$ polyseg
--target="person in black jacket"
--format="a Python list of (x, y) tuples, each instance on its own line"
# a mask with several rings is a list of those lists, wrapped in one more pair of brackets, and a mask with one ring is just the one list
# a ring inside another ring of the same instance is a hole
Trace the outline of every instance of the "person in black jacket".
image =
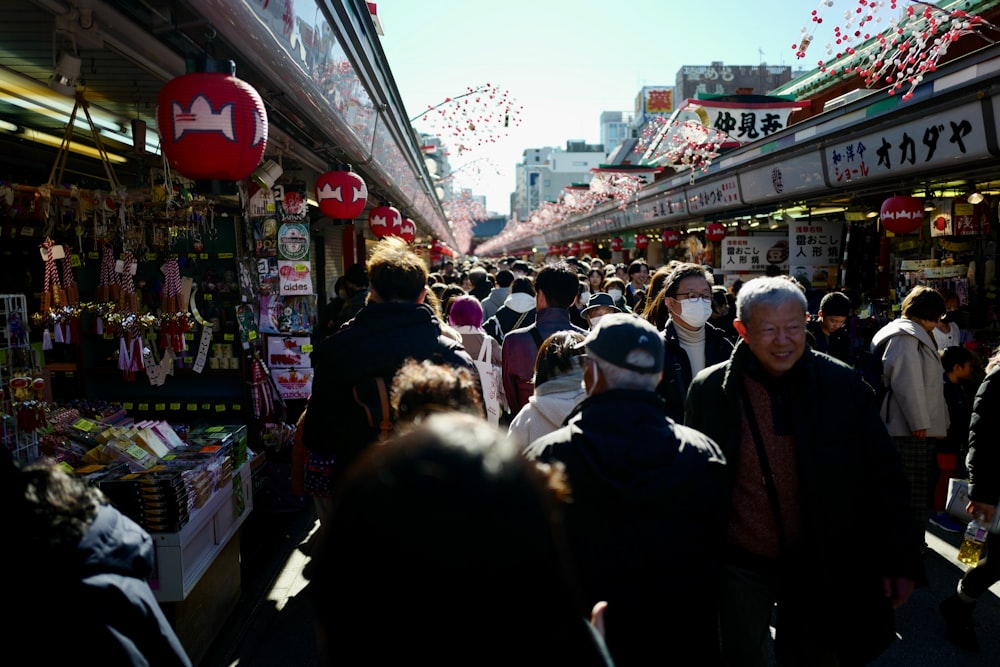
[[(760, 277), (747, 282), (738, 293), (736, 327), (742, 339), (727, 362), (706, 369), (695, 377), (688, 391), (684, 422), (717, 441), (726, 458), (728, 517), (720, 527), (725, 534), (720, 630), (726, 665), (766, 665), (771, 619), (777, 603), (774, 651), (780, 664), (797, 665), (829, 664), (856, 665), (871, 663), (895, 638), (893, 608), (904, 603), (923, 574), (919, 542), (910, 528), (909, 493), (899, 453), (878, 414), (873, 393), (851, 367), (807, 348), (805, 327), (806, 297), (796, 284), (782, 277)], [(877, 507), (878, 521), (856, 521)]]
[[(1000, 427), (1000, 350), (996, 350), (987, 363), (987, 375), (977, 390), (973, 404), (969, 433), (966, 463), (969, 479), (969, 501), (966, 510), (981, 523), (989, 526), (994, 520), (1000, 498), (1000, 448), (997, 441), (997, 434)], [(972, 618), (977, 599), (1000, 579), (1000, 533), (989, 532), (986, 539), (985, 548), (989, 556), (967, 571), (959, 582), (956, 593), (941, 603), (940, 610), (945, 620), (949, 638), (958, 646), (974, 651), (980, 650)]]
[(391, 236), (380, 242), (366, 265), (370, 283), (368, 303), (348, 324), (316, 347), (312, 357), (315, 371), (312, 390), (303, 424), (303, 443), (314, 456), (325, 457), (326, 488), (314, 489), (321, 520), (329, 506), (329, 496), (337, 479), (363, 449), (380, 437), (379, 423), (370, 423), (370, 413), (380, 408), (362, 405), (359, 390), (380, 379), (387, 391), (395, 374), (407, 359), (426, 360), (475, 370), (474, 364), (459, 342), (441, 333), (441, 323), (425, 303), (427, 271), (421, 259), (409, 250), (405, 242)]
[(725, 492), (725, 460), (716, 444), (704, 436), (667, 418), (655, 389), (662, 372), (663, 344), (655, 327), (634, 315), (620, 313), (605, 315), (580, 345), (585, 353), (584, 384), (588, 395), (567, 418), (566, 425), (528, 445), (525, 455), (544, 462), (564, 464), (572, 500), (566, 509), (566, 524), (573, 556), (578, 563), (587, 606), (606, 599), (605, 623), (607, 644), (617, 667), (658, 664), (717, 664), (716, 604), (723, 517), (729, 501)]
[(669, 315), (663, 334), (665, 346), (663, 378), (656, 390), (665, 400), (668, 416), (679, 422), (684, 421), (684, 403), (687, 390), (694, 375), (704, 368), (728, 360), (734, 345), (722, 330), (709, 323), (712, 312), (712, 288), (708, 272), (701, 264), (685, 263), (677, 266), (667, 277), (657, 298), (666, 305)]

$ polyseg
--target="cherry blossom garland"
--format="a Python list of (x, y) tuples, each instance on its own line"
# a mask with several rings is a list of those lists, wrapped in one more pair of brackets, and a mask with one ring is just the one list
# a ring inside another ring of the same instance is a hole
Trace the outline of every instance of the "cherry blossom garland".
[(468, 88), (466, 92), (446, 99), (436, 105), (432, 105), (410, 120), (411, 124), (420, 121), (426, 123), (436, 136), (457, 142), (458, 154), (494, 143), (499, 139), (508, 136), (508, 128), (520, 126), (522, 107), (516, 103), (509, 91), (501, 89), (490, 83)]
[(465, 255), (470, 249), (473, 235), (473, 228), (476, 222), (487, 219), (488, 215), (482, 202), (472, 197), (471, 191), (463, 189), (457, 197), (443, 201), (442, 206), (450, 223), (455, 240), (458, 252)]
[(637, 149), (644, 152), (643, 158), (650, 163), (673, 167), (676, 171), (690, 170), (692, 182), (697, 172), (707, 172), (715, 158), (719, 156), (721, 147), (732, 139), (723, 131), (692, 120), (679, 121), (664, 117), (659, 117), (646, 124), (637, 144)]
[[(817, 62), (820, 71), (830, 75), (856, 74), (862, 77), (866, 87), (873, 87), (883, 82), (889, 86), (888, 93), (892, 96), (907, 86), (908, 91), (901, 96), (908, 101), (926, 74), (934, 72), (951, 44), (966, 34), (978, 34), (991, 43), (996, 42), (985, 37), (983, 30), (997, 31), (997, 27), (979, 17), (960, 10), (951, 10), (918, 0), (912, 0), (899, 18), (893, 17), (886, 21), (886, 28), (873, 31), (871, 26), (882, 23), (880, 12), (887, 7), (893, 11), (898, 10), (899, 0), (857, 0), (857, 8), (845, 10), (843, 24), (834, 26), (832, 39), (825, 46), (826, 53), (836, 61), (832, 64), (822, 59)], [(815, 37), (816, 28), (824, 23), (824, 10), (833, 6), (835, 0), (823, 0), (811, 14), (812, 28), (803, 26), (798, 43), (791, 45), (798, 59), (803, 59)]]

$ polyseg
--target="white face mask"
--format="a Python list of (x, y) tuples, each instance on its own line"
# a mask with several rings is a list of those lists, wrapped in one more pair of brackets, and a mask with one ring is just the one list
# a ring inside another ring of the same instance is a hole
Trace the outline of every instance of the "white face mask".
[(589, 323), (590, 329), (594, 329), (597, 325), (600, 320), (605, 315), (596, 315), (589, 318)]
[(517, 278), (521, 278), (525, 277), (525, 274), (522, 272), (513, 272), (514, 277)]
[(616, 302), (622, 298), (623, 292), (620, 290), (615, 289), (613, 290), (609, 290), (608, 293), (612, 298)]
[(703, 327), (710, 317), (712, 310), (710, 301), (686, 299), (680, 302), (681, 306), (681, 319), (691, 327), (697, 329)]

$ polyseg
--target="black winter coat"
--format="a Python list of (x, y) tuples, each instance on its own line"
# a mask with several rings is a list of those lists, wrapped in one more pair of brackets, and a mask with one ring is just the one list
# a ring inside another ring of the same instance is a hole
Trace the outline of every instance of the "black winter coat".
[(472, 360), (457, 341), (441, 334), (440, 324), (429, 307), (419, 303), (368, 303), (352, 321), (318, 344), (312, 356), (314, 370), (313, 389), (303, 426), (303, 442), (311, 452), (324, 456), (335, 455), (334, 478), (338, 477), (365, 447), (377, 438), (378, 432), (369, 428), (362, 409), (353, 398), (352, 389), (363, 380), (379, 376), (383, 378), (387, 388), (391, 388), (393, 377), (408, 357), (419, 361), (430, 359), (438, 363), (467, 368), (475, 372)]
[[(687, 390), (693, 378), (690, 362), (687, 354), (682, 347), (676, 331), (676, 324), (669, 320), (663, 331), (665, 346), (663, 377), (656, 391), (665, 400), (668, 416), (678, 422), (684, 423), (684, 409)], [(706, 323), (705, 328), (705, 368), (728, 360), (734, 346), (723, 330)]]
[[(784, 377), (783, 397), (791, 402), (784, 412), (792, 418), (798, 465), (799, 491), (803, 524), (801, 551), (781, 564), (788, 593), (779, 602), (778, 619), (785, 619), (784, 632), (778, 627), (779, 641), (793, 642), (806, 633), (821, 631), (849, 657), (870, 661), (884, 650), (894, 637), (892, 608), (882, 591), (882, 576), (906, 576), (917, 582), (925, 580), (918, 545), (913, 542), (908, 506), (908, 489), (898, 452), (877, 411), (873, 394), (848, 365), (806, 348), (802, 359)], [(729, 361), (704, 370), (693, 379), (687, 398), (685, 423), (713, 438), (721, 446), (728, 463), (726, 470), (732, 484), (738, 471), (742, 422), (741, 385), (749, 364), (756, 363), (748, 345), (741, 340)]]
[(651, 391), (611, 390), (584, 400), (569, 417), (564, 427), (530, 444), (525, 455), (546, 462), (561, 461), (565, 466), (572, 499), (566, 509), (567, 532), (588, 605), (607, 599), (607, 641), (616, 665), (657, 663), (656, 654), (680, 664), (712, 664), (711, 655), (715, 648), (715, 584), (718, 580), (723, 517), (728, 505), (724, 459), (718, 446), (700, 433), (665, 418), (661, 400)]
[(966, 462), (970, 478), (969, 497), (977, 501), (994, 505), (1000, 502), (1000, 446), (997, 441), (997, 436), (1000, 425), (1000, 367), (996, 367), (988, 373), (978, 389), (974, 400), (969, 432), (968, 454)]

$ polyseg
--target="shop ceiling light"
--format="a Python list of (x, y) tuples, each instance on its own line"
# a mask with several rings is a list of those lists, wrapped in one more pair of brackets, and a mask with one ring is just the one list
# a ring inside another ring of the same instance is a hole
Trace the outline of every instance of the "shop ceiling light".
[(977, 191), (973, 192), (967, 196), (967, 202), (974, 205), (982, 203), (984, 200), (984, 195)]
[(283, 173), (283, 169), (277, 162), (269, 159), (255, 169), (251, 176), (253, 180), (264, 189), (271, 189)]
[(4, 120), (0, 120), (0, 129), (10, 132), (15, 133), (20, 131), (20, 127), (17, 125)]
[[(57, 148), (60, 148), (63, 144), (63, 138), (34, 130), (30, 128), (18, 128), (16, 136), (21, 139), (25, 139), (37, 143)], [(70, 142), (67, 149), (71, 152), (101, 160), (101, 155), (97, 148), (76, 142)], [(123, 164), (127, 162), (126, 158), (116, 154), (105, 152), (110, 162), (114, 163)]]
[(74, 97), (77, 91), (76, 87), (76, 83), (81, 73), (81, 59), (76, 55), (64, 52), (60, 55), (58, 63), (49, 81), (49, 87), (53, 90), (69, 97)]

